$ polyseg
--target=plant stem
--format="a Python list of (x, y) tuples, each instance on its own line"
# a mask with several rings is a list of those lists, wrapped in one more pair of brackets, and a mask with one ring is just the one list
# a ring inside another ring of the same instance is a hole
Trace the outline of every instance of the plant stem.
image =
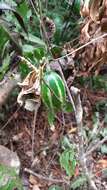
[(80, 96), (80, 92), (77, 88), (73, 87), (71, 87), (71, 93), (74, 100), (76, 112), (74, 113), (76, 113), (75, 117), (76, 119), (78, 132), (79, 142), (79, 157), (80, 163), (82, 167), (83, 172), (85, 175), (90, 186), (92, 190), (97, 190), (97, 188), (93, 180), (92, 180), (90, 172), (88, 168), (87, 167), (87, 162), (84, 149), (84, 144), (83, 131), (84, 133), (83, 128), (83, 124), (82, 120), (83, 116), (83, 112)]
[(34, 147), (35, 137), (35, 133), (36, 121), (38, 110), (40, 106), (40, 102), (39, 101), (35, 107), (34, 116), (32, 127), (32, 163), (34, 159)]

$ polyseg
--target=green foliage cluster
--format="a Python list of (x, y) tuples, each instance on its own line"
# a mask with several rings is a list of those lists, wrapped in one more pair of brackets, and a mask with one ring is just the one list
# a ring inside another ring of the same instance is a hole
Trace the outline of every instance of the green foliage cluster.
[(64, 168), (68, 176), (72, 177), (74, 175), (75, 171), (76, 164), (75, 153), (73, 148), (69, 148), (71, 149), (66, 149), (60, 156), (60, 164), (62, 168)]
[[(1, 13), (0, 18), (0, 53), (1, 65), (0, 78), (4, 77), (4, 72), (2, 74), (2, 66), (4, 63), (4, 59), (5, 55), (9, 54), (9, 56), (11, 56), (16, 52), (19, 54), (21, 54), (32, 61), (33, 64), (37, 64), (38, 66), (38, 62), (43, 56), (47, 56), (50, 57), (49, 53), (48, 56), (46, 50), (46, 45), (40, 30), (40, 25), (39, 20), (35, 12), (32, 8), (30, 3), (25, 0), (22, 1), (21, 0), (19, 4), (18, 1), (12, 0), (11, 2), (7, 0), (3, 1), (1, 1), (0, 8)], [(74, 15), (75, 10), (74, 7), (78, 5), (73, 6), (73, 9), (71, 5), (69, 5), (65, 0), (63, 3), (60, 1), (49, 1), (48, 4), (44, 1), (41, 3), (42, 7), (42, 12), (43, 16), (49, 17), (55, 23), (56, 29), (55, 35), (53, 37), (51, 42), (53, 47), (54, 46), (65, 43), (63, 42), (71, 40), (78, 35), (79, 30), (78, 23), (79, 14), (79, 10), (77, 11), (78, 13)], [(80, 2), (78, 1), (77, 5)], [(59, 47), (57, 51), (59, 51)], [(8, 65), (9, 67), (9, 63), (7, 63)], [(21, 69), (23, 70), (22, 66)], [(6, 68), (5, 73), (7, 70)], [(4, 67), (3, 70), (4, 71)]]
[[(32, 8), (31, 4), (25, 0), (19, 2), (14, 0), (10, 1), (6, 0), (7, 1), (1, 1), (0, 6), (1, 15), (0, 16), (0, 34), (1, 32), (0, 41), (0, 58), (1, 62), (0, 69), (0, 80), (2, 80), (8, 70), (11, 66), (11, 60), (13, 56), (19, 55), (23, 56), (27, 59), (34, 65), (38, 68), (41, 64), (41, 60), (45, 57), (49, 59), (53, 58), (52, 54), (61, 54), (61, 50), (60, 45), (63, 45), (65, 42), (70, 40), (78, 35), (79, 31), (78, 22), (77, 20), (80, 18), (79, 13), (79, 9), (80, 3), (79, 1), (72, 6), (65, 1), (62, 4), (62, 1), (52, 1), (50, 0), (48, 4), (44, 1), (41, 3), (43, 16), (50, 18), (55, 25), (55, 33), (52, 38), (50, 42), (52, 45), (51, 49), (51, 53), (48, 51), (46, 42), (42, 33), (40, 23), (39, 17), (37, 13), (35, 14), (36, 11)], [(65, 169), (68, 175), (73, 176), (74, 172), (76, 161), (74, 157), (74, 151), (69, 149), (64, 151), (60, 157), (60, 162), (61, 166)], [(14, 180), (11, 176), (11, 181), (7, 182), (3, 188), (3, 190), (6, 189), (10, 190), (11, 188), (15, 188), (22, 189), (21, 183), (15, 178), (15, 173), (13, 173), (7, 168), (3, 166), (0, 169), (0, 174), (7, 177), (9, 170), (10, 175), (14, 177)], [(65, 106), (64, 110), (67, 111), (67, 109), (71, 110), (71, 107), (64, 103), (66, 94), (65, 95), (65, 90), (63, 82), (61, 78), (60, 79), (57, 73), (55, 76), (59, 81), (56, 86), (56, 89), (53, 89), (55, 96), (60, 94), (61, 97), (64, 98), (64, 102), (60, 102)], [(28, 66), (24, 64), (19, 64), (19, 70), (24, 78), (29, 72)], [(50, 80), (50, 89), (55, 88), (55, 84), (54, 80)], [(52, 102), (58, 107), (57, 102), (59, 105), (59, 99), (55, 100), (54, 96)], [(62, 189), (58, 186), (54, 186), (49, 189)], [(49, 87), (45, 86), (45, 90), (47, 89), (49, 93), (50, 91)], [(0, 179), (2, 182), (2, 175), (0, 175)], [(49, 119), (51, 122), (53, 118), (50, 117)], [(44, 97), (44, 92), (41, 96)], [(18, 64), (15, 61), (14, 64)], [(63, 95), (61, 95), (63, 89)], [(69, 162), (73, 162), (70, 164), (69, 166)], [(54, 81), (54, 86), (53, 84)], [(61, 90), (60, 88), (61, 85)]]
[(19, 177), (16, 173), (15, 169), (11, 168), (7, 166), (3, 165), (0, 164), (0, 190), (12, 190), (14, 189), (23, 190), (22, 182), (21, 181)]

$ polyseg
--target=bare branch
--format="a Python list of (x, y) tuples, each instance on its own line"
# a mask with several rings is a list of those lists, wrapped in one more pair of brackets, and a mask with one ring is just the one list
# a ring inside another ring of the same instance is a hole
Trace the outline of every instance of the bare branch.
[(75, 111), (75, 116), (77, 124), (78, 131), (79, 143), (79, 157), (80, 163), (82, 167), (83, 172), (87, 178), (89, 184), (92, 189), (93, 190), (97, 190), (97, 188), (93, 180), (92, 180), (90, 172), (87, 166), (85, 153), (84, 150), (84, 145), (83, 130), (83, 121), (82, 123), (83, 116), (83, 112), (80, 96), (80, 90), (72, 86), (71, 89), (71, 93), (74, 101), (76, 112)]
[(68, 185), (70, 185), (70, 181), (64, 180), (65, 179), (60, 180), (62, 179), (57, 179), (45, 176), (43, 176), (34, 172), (31, 170), (27, 168), (25, 168), (24, 171), (38, 178), (43, 180), (48, 181), (55, 183), (64, 183)]

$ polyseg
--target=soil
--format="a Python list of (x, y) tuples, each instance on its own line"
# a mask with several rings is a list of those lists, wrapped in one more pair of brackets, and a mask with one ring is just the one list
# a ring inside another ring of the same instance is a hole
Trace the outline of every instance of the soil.
[[(63, 117), (62, 113), (58, 113), (55, 124), (55, 130), (51, 131), (47, 121), (47, 115), (46, 111), (42, 105), (38, 112), (36, 120), (36, 124), (34, 142), (34, 159), (32, 162), (32, 126), (34, 115), (32, 112), (27, 111), (23, 108), (19, 108), (19, 105), (15, 102), (15, 98), (8, 101), (6, 106), (3, 107), (1, 114), (2, 118), (0, 124), (1, 128), (0, 133), (0, 144), (5, 146), (12, 150), (17, 152), (21, 162), (21, 175), (26, 185), (26, 190), (29, 185), (32, 190), (36, 185), (40, 189), (48, 190), (49, 186), (54, 184), (50, 179), (50, 181), (39, 178), (25, 172), (24, 173), (25, 168), (31, 169), (36, 173), (42, 176), (52, 176), (52, 178), (58, 179), (63, 181), (64, 179), (69, 180), (69, 177), (67, 177), (65, 171), (60, 167), (59, 160), (59, 155), (62, 151), (61, 140), (63, 136), (67, 136), (71, 143), (79, 144), (78, 140), (76, 124), (75, 122), (73, 113), (71, 114), (64, 114), (64, 118), (65, 124), (63, 122)], [(81, 88), (81, 92), (85, 92), (81, 94), (83, 109), (85, 110), (84, 121), (84, 125), (88, 124), (87, 125), (88, 129), (92, 129), (92, 125), (93, 125), (92, 121), (93, 115), (95, 111), (95, 106), (98, 102), (107, 98), (107, 94), (100, 91), (96, 93), (89, 90), (90, 89), (85, 89)], [(93, 157), (96, 161), (91, 160), (97, 178), (101, 177), (101, 173), (97, 173), (97, 171), (101, 167), (101, 163), (97, 162), (97, 161), (106, 159), (106, 155), (104, 155), (97, 151), (93, 152)], [(63, 186), (63, 189), (68, 189), (68, 185), (62, 182), (57, 184)], [(78, 166), (75, 172), (75, 177), (77, 177), (81, 170)], [(100, 118), (101, 122), (103, 121), (104, 113), (100, 112)], [(105, 183), (105, 179), (102, 178), (102, 184)], [(107, 127), (107, 125), (104, 123), (102, 127)], [(85, 99), (84, 97), (83, 94), (85, 94)]]

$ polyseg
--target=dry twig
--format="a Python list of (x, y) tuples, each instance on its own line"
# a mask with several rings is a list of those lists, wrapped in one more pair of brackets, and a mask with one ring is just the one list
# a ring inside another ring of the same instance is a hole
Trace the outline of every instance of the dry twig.
[(93, 43), (94, 43), (101, 39), (105, 37), (107, 37), (107, 33), (104, 34), (99, 36), (95, 38), (83, 45), (69, 53), (63, 56), (53, 60), (56, 60), (54, 61), (60, 60), (68, 56), (72, 55), (82, 49)]
[(40, 102), (38, 102), (35, 108), (34, 115), (34, 117), (32, 127), (32, 162), (34, 159), (34, 147), (35, 137), (35, 133), (36, 121), (38, 110), (40, 106)]
[(63, 179), (64, 180), (58, 179), (57, 179), (50, 177), (43, 176), (34, 172), (31, 170), (27, 168), (25, 168), (24, 171), (40, 179), (51, 182), (56, 183), (64, 183), (68, 185), (70, 185), (70, 181), (65, 180)]

